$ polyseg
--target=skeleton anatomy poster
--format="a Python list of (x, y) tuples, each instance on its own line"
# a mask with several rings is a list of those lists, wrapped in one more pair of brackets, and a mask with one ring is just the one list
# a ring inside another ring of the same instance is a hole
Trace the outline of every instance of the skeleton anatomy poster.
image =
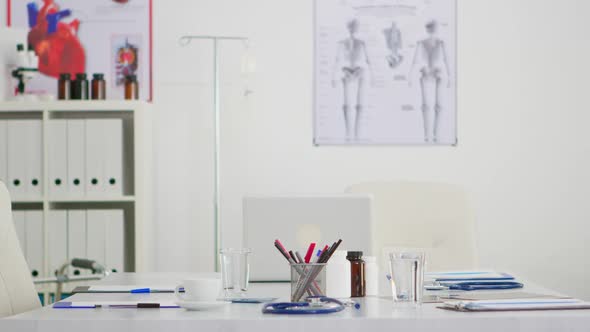
[(456, 145), (456, 0), (315, 0), (314, 113), (314, 143), (318, 145), (327, 144), (407, 144)]

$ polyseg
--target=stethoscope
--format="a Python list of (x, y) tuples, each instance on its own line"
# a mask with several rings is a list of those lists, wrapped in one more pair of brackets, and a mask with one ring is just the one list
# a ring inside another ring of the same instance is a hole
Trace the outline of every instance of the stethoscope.
[(321, 296), (316, 297), (308, 297), (306, 302), (286, 302), (268, 303), (263, 306), (262, 311), (263, 313), (274, 314), (325, 314), (338, 312), (345, 309), (345, 304), (337, 299)]

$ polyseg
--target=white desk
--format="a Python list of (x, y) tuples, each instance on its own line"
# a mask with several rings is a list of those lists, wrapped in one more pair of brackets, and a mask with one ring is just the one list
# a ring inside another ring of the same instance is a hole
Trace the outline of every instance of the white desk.
[[(253, 304), (229, 304), (221, 308), (209, 311), (191, 312), (180, 309), (93, 309), (59, 310), (48, 307), (0, 320), (0, 331), (85, 332), (99, 331), (126, 332), (141, 332), (164, 331), (168, 332), (201, 331), (354, 331), (468, 331), (494, 332), (523, 331), (590, 331), (590, 311), (555, 311), (484, 313), (462, 313), (437, 309), (435, 304), (424, 304), (420, 309), (395, 309), (391, 300), (376, 298), (366, 298), (359, 301), (362, 305), (360, 310), (349, 308), (339, 313), (324, 315), (301, 316), (265, 315), (261, 313), (261, 305)], [(190, 274), (124, 274), (114, 275), (104, 280), (101, 284), (174, 284)], [(104, 300), (119, 300), (128, 298), (171, 299), (174, 294), (77, 294), (70, 298), (73, 301)], [(288, 284), (252, 284), (251, 294), (258, 296), (280, 296), (284, 299), (288, 299), (289, 291)], [(537, 292), (544, 290), (528, 289)]]

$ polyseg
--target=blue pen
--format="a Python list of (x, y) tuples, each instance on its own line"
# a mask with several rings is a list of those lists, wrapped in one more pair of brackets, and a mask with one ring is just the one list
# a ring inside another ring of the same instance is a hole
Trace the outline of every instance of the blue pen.
[[(161, 290), (146, 288), (140, 288), (136, 289), (133, 289), (129, 292), (133, 294), (152, 293), (169, 293), (173, 291), (165, 290)], [(184, 292), (184, 288), (180, 288), (179, 290), (180, 292)]]
[(133, 289), (129, 292), (133, 294), (144, 293), (151, 293), (151, 292), (150, 288), (140, 288), (138, 289)]

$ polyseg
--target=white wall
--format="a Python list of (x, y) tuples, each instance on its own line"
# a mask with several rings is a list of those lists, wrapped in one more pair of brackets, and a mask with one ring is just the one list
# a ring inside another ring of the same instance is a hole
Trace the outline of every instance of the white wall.
[(513, 272), (552, 288), (590, 299), (590, 263), (586, 254), (590, 249), (590, 154), (590, 134), (587, 129), (590, 119), (590, 43), (588, 39), (590, 2), (583, 0), (459, 0), (459, 146), (455, 148), (375, 147), (312, 147), (312, 0), (180, 0), (166, 1), (154, 0), (154, 53), (156, 124), (158, 255), (155, 260), (160, 271), (204, 271), (213, 269), (212, 157), (211, 46), (206, 42), (183, 48), (178, 45), (178, 37), (184, 33), (246, 35), (252, 39), (252, 49), (258, 64), (253, 82), (255, 93), (248, 101), (240, 97), (239, 68), (241, 45), (224, 45), (222, 141), (223, 157), (222, 181), (224, 245), (239, 245), (242, 195), (249, 194), (341, 192), (347, 185), (361, 181), (402, 179), (424, 181), (441, 181), (461, 184), (471, 193), (478, 215), (479, 246), (482, 265)]
[(252, 50), (257, 59), (253, 98), (246, 101), (239, 97), (239, 66), (241, 45), (226, 45), (223, 51), (225, 68), (223, 75), (225, 93), (222, 123), (222, 190), (224, 245), (239, 245), (242, 195), (250, 194), (341, 192), (347, 185), (361, 181), (400, 179), (451, 182), (461, 184), (471, 193), (478, 213), (479, 245), (482, 265), (511, 271), (552, 288), (590, 299), (589, 276), (590, 222), (590, 135), (587, 129), (590, 119), (590, 43), (588, 38), (590, 2), (583, 0), (552, 1), (548, 0), (459, 0), (459, 146), (455, 148), (371, 147), (312, 147), (312, 0), (207, 0), (185, 1), (155, 1), (155, 96), (158, 107), (157, 142), (159, 243), (162, 247), (157, 262), (160, 270), (208, 270), (212, 268), (212, 187), (211, 92), (211, 46), (205, 43), (187, 48), (177, 47), (177, 38), (183, 33), (248, 35), (252, 40)]
[(157, 263), (160, 270), (210, 270), (213, 263), (212, 252), (211, 167), (211, 46), (205, 43), (187, 48), (177, 47), (177, 38), (184, 33), (248, 35), (252, 40), (252, 50), (257, 59), (257, 74), (253, 77), (255, 93), (247, 102), (239, 97), (238, 75), (241, 45), (227, 45), (223, 52), (225, 68), (223, 74), (225, 94), (222, 122), (222, 176), (224, 245), (239, 245), (242, 195), (249, 194), (340, 192), (348, 185), (359, 181), (401, 179), (450, 182), (461, 184), (471, 193), (478, 213), (479, 245), (482, 265), (511, 271), (552, 288), (590, 299), (590, 264), (586, 254), (590, 248), (590, 171), (590, 135), (587, 130), (590, 119), (589, 81), (590, 77), (590, 45), (588, 41), (590, 2), (582, 0), (553, 1), (545, 0), (459, 0), (459, 146), (455, 148), (369, 147), (312, 147), (312, 0), (205, 0), (185, 1), (155, 1), (155, 96), (158, 107), (157, 148), (159, 156), (157, 181), (160, 254)]

